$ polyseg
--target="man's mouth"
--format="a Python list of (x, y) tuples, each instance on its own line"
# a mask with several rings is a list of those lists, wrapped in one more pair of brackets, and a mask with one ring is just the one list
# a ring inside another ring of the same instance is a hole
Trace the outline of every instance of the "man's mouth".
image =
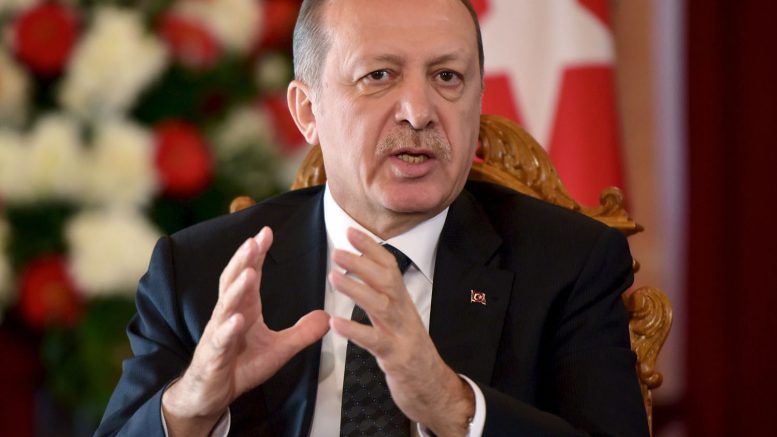
[(390, 132), (378, 142), (376, 150), (377, 157), (394, 157), (408, 164), (415, 165), (428, 165), (435, 161), (446, 162), (450, 160), (451, 152), (451, 146), (440, 133), (432, 129), (425, 129), (417, 132), (409, 127), (400, 126)]
[(396, 155), (399, 159), (405, 162), (412, 164), (418, 164), (424, 162), (431, 158), (425, 154), (412, 154), (403, 152)]

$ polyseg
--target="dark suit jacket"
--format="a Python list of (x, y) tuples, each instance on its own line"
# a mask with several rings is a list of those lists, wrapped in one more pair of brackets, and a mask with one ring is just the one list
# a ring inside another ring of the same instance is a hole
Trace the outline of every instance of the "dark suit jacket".
[[(484, 392), (487, 408), (485, 435), (565, 435), (592, 434), (630, 436), (647, 435), (647, 423), (637, 381), (621, 293), (632, 283), (631, 260), (625, 238), (618, 232), (586, 217), (489, 184), (469, 183), (449, 211), (438, 245), (429, 332), (442, 357), (454, 370), (475, 380)], [(264, 264), (261, 294), (265, 320), (272, 330), (289, 327), (310, 310), (323, 308), (327, 243), (323, 220), (321, 187), (287, 193), (243, 211), (197, 225), (158, 241), (148, 272), (141, 280), (137, 296), (137, 313), (127, 330), (135, 356), (125, 361), (123, 374), (109, 404), (97, 435), (162, 435), (160, 404), (163, 388), (185, 370), (216, 301), (219, 274), (239, 245), (266, 224), (274, 229), (275, 241)], [(298, 354), (272, 378), (235, 401), (231, 406), (232, 435), (308, 436), (316, 397), (320, 341)], [(471, 302), (471, 289), (486, 293), (486, 305)]]

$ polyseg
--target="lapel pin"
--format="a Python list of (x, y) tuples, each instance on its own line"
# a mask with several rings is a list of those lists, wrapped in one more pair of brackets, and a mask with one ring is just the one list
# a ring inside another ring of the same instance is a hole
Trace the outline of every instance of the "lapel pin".
[(473, 303), (479, 303), (483, 305), (486, 305), (486, 293), (484, 292), (477, 291), (473, 289), (472, 291), (471, 289), (471, 298), (470, 302)]

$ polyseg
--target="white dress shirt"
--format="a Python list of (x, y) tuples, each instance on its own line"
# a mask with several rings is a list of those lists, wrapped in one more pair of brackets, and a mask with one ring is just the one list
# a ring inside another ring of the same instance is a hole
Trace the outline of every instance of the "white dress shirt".
[[(347, 228), (352, 227), (362, 231), (380, 243), (388, 243), (404, 253), (413, 262), (403, 276), (405, 285), (428, 333), (432, 298), (432, 289), (437, 247), (441, 231), (448, 213), (447, 208), (436, 216), (421, 223), (406, 232), (388, 240), (382, 240), (367, 230), (353, 219), (337, 204), (327, 186), (324, 195), (324, 217), (328, 243), (327, 274), (331, 269), (331, 254), (334, 249), (341, 249), (360, 254), (347, 240)], [(318, 389), (311, 432), (311, 437), (339, 435), (345, 362), (348, 339), (330, 331), (323, 337), (319, 372)], [(354, 304), (351, 298), (335, 290), (327, 279), (324, 304), (325, 311), (332, 316), (350, 319)], [(465, 379), (472, 387), (476, 397), (476, 414), (471, 423), (469, 437), (481, 436), (485, 418), (485, 402), (481, 391), (474, 383), (465, 377)], [(414, 426), (413, 435), (427, 435), (424, 431)]]
[[(448, 213), (447, 209), (402, 234), (385, 241), (377, 237), (355, 221), (336, 203), (327, 185), (324, 195), (324, 218), (328, 244), (327, 251), (327, 278), (325, 286), (324, 310), (331, 316), (350, 319), (355, 304), (351, 298), (333, 289), (328, 279), (328, 274), (332, 268), (331, 255), (334, 249), (341, 249), (360, 254), (347, 240), (347, 229), (351, 227), (361, 230), (378, 242), (390, 244), (404, 253), (413, 262), (403, 276), (404, 283), (428, 333), (432, 298), (432, 289), (437, 247), (441, 231)], [(330, 330), (322, 339), (317, 393), (310, 437), (329, 437), (339, 435), (345, 362), (348, 339), (337, 334)], [(478, 437), (482, 435), (486, 413), (485, 401), (482, 392), (477, 385), (464, 375), (460, 375), (473, 389), (476, 402), (475, 414), (470, 423), (468, 437)], [(212, 432), (211, 436), (225, 436), (229, 430), (231, 419), (228, 410)], [(412, 436), (429, 436), (422, 426), (412, 426)], [(284, 244), (278, 240), (275, 244)]]

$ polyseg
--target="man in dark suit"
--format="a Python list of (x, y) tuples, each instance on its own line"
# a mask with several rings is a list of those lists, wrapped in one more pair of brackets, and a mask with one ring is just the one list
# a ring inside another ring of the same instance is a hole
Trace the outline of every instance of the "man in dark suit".
[[(647, 427), (629, 345), (626, 313), (619, 296), (631, 283), (631, 261), (623, 235), (579, 215), (488, 184), (465, 184), (477, 142), (482, 88), (483, 56), (476, 16), (467, 0), (339, 0), (304, 1), (295, 33), (295, 80), (289, 85), (289, 108), (307, 142), (321, 145), (328, 178), (327, 186), (289, 193), (237, 214), (207, 222), (160, 240), (137, 293), (138, 314), (127, 328), (135, 356), (129, 360), (97, 434), (207, 435), (231, 432), (241, 435), (406, 435), (431, 432), (437, 435), (645, 435)], [(380, 244), (386, 243), (404, 252), (393, 255)], [(366, 371), (369, 383), (358, 382)]]

